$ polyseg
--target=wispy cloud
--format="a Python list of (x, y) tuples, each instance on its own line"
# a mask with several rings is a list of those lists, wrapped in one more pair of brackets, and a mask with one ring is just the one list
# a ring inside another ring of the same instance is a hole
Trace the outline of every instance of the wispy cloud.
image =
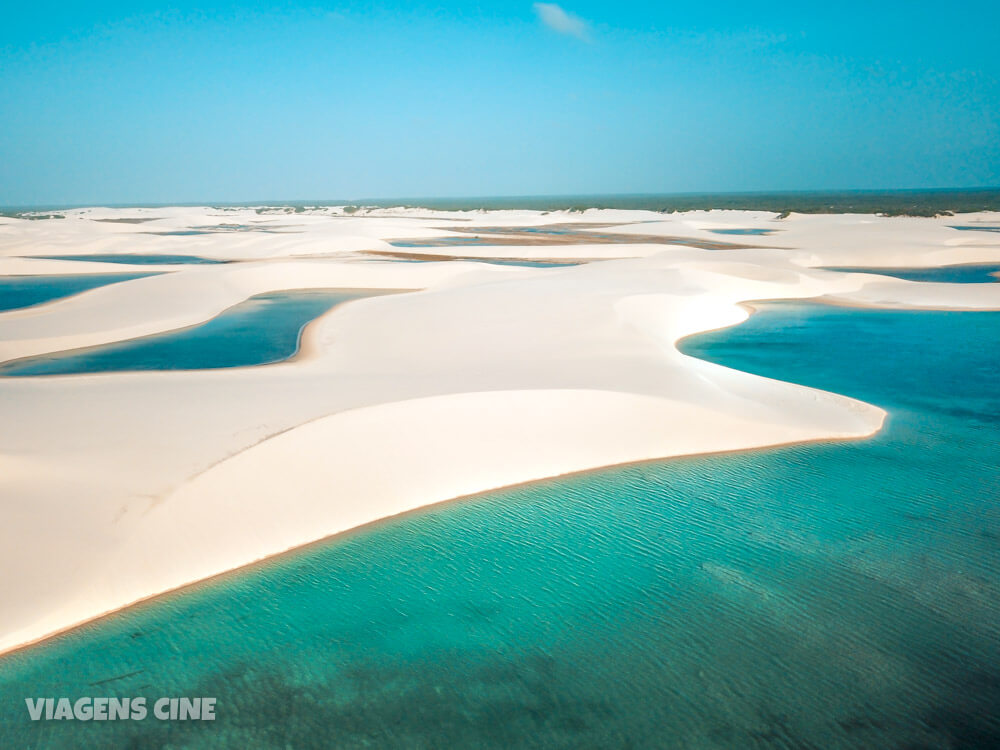
[(585, 41), (589, 41), (589, 26), (586, 21), (573, 14), (569, 13), (557, 4), (536, 2), (533, 7), (541, 22), (546, 26), (559, 33), (575, 37)]

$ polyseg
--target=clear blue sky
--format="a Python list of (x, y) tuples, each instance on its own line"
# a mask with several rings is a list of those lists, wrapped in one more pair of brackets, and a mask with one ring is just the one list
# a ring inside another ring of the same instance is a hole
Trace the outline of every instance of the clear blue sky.
[(547, 7), (528, 2), (350, 3), (121, 3), (96, 1), (68, 4), (8, 3), (0, 17), (0, 205), (225, 201), (337, 198), (993, 186), (1000, 184), (1000, 6), (997, 0), (968, 0), (960, 4), (902, 1), (654, 3), (570, 1)]

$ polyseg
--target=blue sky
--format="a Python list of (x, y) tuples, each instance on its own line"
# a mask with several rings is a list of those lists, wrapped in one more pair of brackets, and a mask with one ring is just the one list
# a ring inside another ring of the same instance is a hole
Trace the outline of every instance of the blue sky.
[(114, 3), (97, 1), (71, 4), (7, 4), (0, 25), (0, 205), (229, 201), (398, 197), (996, 186), (1000, 177), (1000, 3), (974, 0), (952, 7), (930, 2), (748, 3), (516, 2), (440, 3)]

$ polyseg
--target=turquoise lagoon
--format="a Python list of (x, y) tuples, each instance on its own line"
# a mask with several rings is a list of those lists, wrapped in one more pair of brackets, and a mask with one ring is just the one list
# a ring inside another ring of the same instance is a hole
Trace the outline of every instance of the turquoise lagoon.
[(288, 359), (298, 351), (301, 332), (305, 325), (337, 304), (371, 295), (370, 291), (298, 290), (256, 295), (200, 325), (106, 345), (36, 356), (0, 365), (0, 376), (30, 376), (140, 370), (188, 370), (260, 365)]
[[(0, 746), (50, 748), (787, 748), (995, 748), (1000, 746), (1000, 470), (1000, 313), (866, 311), (801, 304), (773, 304), (740, 326), (687, 340), (686, 352), (754, 372), (842, 392), (888, 408), (886, 429), (872, 439), (654, 462), (540, 482), (416, 511), (134, 608), (0, 660)], [(29, 722), (25, 696), (216, 696), (216, 722)]]

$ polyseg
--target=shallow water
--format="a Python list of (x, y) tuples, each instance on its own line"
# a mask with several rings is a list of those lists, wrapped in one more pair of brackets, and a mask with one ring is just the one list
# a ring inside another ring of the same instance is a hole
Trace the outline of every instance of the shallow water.
[(482, 238), (475, 236), (467, 237), (446, 237), (411, 240), (396, 240), (387, 242), (390, 246), (404, 248), (422, 248), (479, 245), (489, 245), (494, 238)]
[[(447, 237), (416, 239), (404, 239), (389, 241), (390, 245), (401, 248), (421, 248), (467, 246), (515, 246), (526, 244), (537, 246), (550, 245), (593, 244), (601, 245), (610, 244), (628, 245), (633, 244), (656, 244), (695, 247), (713, 250), (730, 250), (747, 248), (752, 246), (714, 240), (697, 239), (692, 237), (675, 236), (603, 233), (564, 228), (555, 230), (545, 226), (530, 228), (496, 228), (486, 227), (473, 229), (453, 227), (451, 231), (467, 233), (465, 237)], [(481, 237), (479, 232), (494, 236)], [(757, 231), (750, 230), (751, 235)]]
[[(561, 261), (539, 260), (503, 259), (496, 258), (482, 261), (490, 264), (527, 267), (544, 268), (549, 268), (568, 267), (582, 265), (585, 261)], [(477, 260), (472, 257), (465, 260)]]
[(761, 228), (731, 228), (727, 229), (711, 229), (710, 232), (718, 234), (730, 235), (768, 236), (767, 235), (773, 234), (774, 230)]
[(332, 290), (302, 290), (257, 295), (229, 309), (201, 325), (101, 346), (37, 356), (0, 365), (0, 376), (33, 376), (116, 371), (209, 369), (267, 364), (286, 359), (297, 353), (301, 331), (305, 325), (337, 304), (371, 295), (366, 292), (348, 292)]
[(166, 254), (118, 253), (114, 254), (87, 254), (36, 256), (30, 256), (34, 258), (126, 264), (143, 265), (171, 264), (220, 264), (229, 263), (230, 261), (207, 258), (199, 256)]
[[(511, 258), (486, 258), (470, 256), (451, 256), (447, 257), (433, 256), (427, 258), (409, 257), (392, 257), (388, 254), (380, 254), (377, 260), (389, 260), (394, 262), (415, 263), (462, 261), (485, 263), (485, 264), (542, 268), (554, 268), (581, 265), (588, 261), (576, 260), (568, 261), (548, 260), (534, 260)], [(402, 247), (429, 247), (432, 245), (398, 245)]]
[[(863, 397), (892, 411), (885, 430), (873, 439), (650, 463), (552, 480), (418, 511), (121, 614), (0, 661), (0, 747), (370, 748), (996, 748), (1000, 742), (1000, 397), (998, 390), (1000, 313), (864, 311), (789, 304), (767, 306), (744, 325), (685, 341), (686, 351), (734, 366)], [(23, 696), (215, 696), (218, 718), (214, 723), (120, 722), (112, 723), (28, 722)]]
[(898, 268), (828, 267), (824, 269), (851, 273), (870, 273), (889, 276), (913, 281), (930, 282), (965, 283), (990, 283), (1000, 281), (995, 274), (1000, 273), (1000, 264), (967, 264), (929, 268)]
[(124, 274), (52, 275), (8, 276), (0, 278), (0, 311), (24, 308), (61, 298), (110, 284), (144, 277), (156, 274), (138, 273)]
[(952, 226), (954, 229), (966, 231), (977, 231), (1000, 232), (1000, 226), (967, 225), (965, 226)]
[(239, 224), (220, 224), (181, 230), (147, 231), (142, 233), (163, 236), (191, 236), (240, 232), (287, 233), (282, 231), (286, 227), (272, 225), (268, 226)]

